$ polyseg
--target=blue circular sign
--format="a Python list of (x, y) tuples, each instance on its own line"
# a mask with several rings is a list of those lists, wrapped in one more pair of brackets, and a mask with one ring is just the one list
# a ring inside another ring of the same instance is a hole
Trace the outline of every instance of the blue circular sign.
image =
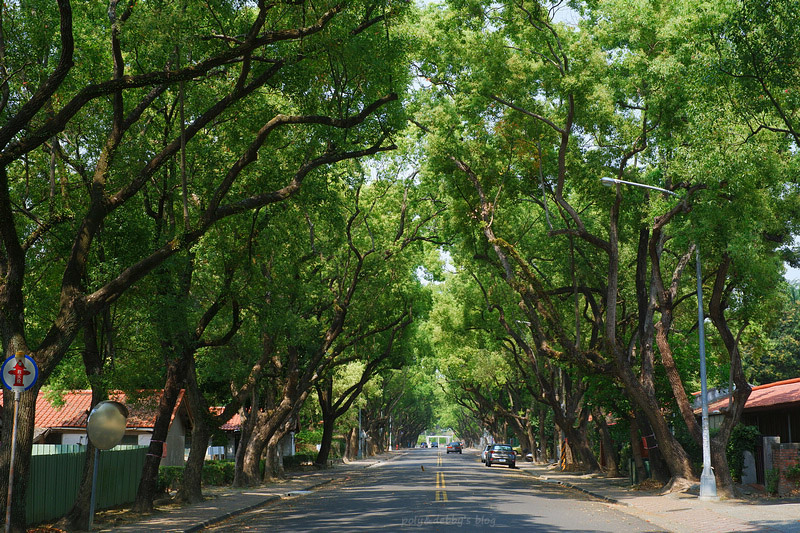
[(11, 356), (3, 363), (1, 371), (3, 384), (12, 391), (21, 392), (30, 389), (36, 382), (38, 378), (39, 369), (32, 357), (25, 355), (18, 359), (17, 356)]

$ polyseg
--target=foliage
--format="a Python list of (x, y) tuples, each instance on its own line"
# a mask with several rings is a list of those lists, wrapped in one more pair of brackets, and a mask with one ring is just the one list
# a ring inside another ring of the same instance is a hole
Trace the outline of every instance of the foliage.
[(204, 463), (202, 471), (202, 481), (204, 485), (211, 486), (215, 486), (228, 485), (232, 483), (234, 477), (235, 465), (234, 461), (212, 460)]
[[(574, 27), (553, 19), (563, 2), (453, 1), (416, 8), (402, 1), (259, 4), (251, 2), (84, 4), (72, 13), (74, 52), (62, 78), (53, 68), (71, 47), (59, 34), (59, 3), (34, 0), (4, 4), (0, 152), (5, 201), (0, 198), (3, 344), (41, 350), (48, 398), (72, 388), (139, 390), (161, 387), (169, 361), (190, 350), (204, 400), (225, 406), (258, 368), (246, 409), (272, 408), (290, 394), (282, 388), (294, 371), (308, 373), (307, 389), (325, 380), (342, 409), (334, 433), (348, 436), (361, 415), (376, 439), (392, 429), (393, 442), (416, 443), (421, 432), (438, 424), (472, 440), (513, 425), (552, 437), (553, 407), (541, 429), (538, 414), (549, 390), (561, 396), (569, 382), (581, 396), (577, 405), (619, 415), (638, 408), (620, 378), (622, 362), (638, 384), (649, 379), (657, 416), (664, 412), (693, 464), (700, 464), (700, 450), (678, 413), (681, 397), (699, 387), (697, 305), (690, 252), (702, 249), (703, 287), (728, 323), (707, 329), (709, 384), (727, 384), (732, 364), (724, 330), (733, 331), (749, 381), (758, 384), (800, 375), (800, 287), (781, 284), (782, 261), (800, 262), (793, 236), (800, 232), (799, 17), (795, 0), (716, 2), (622, 0), (571, 2), (581, 15)], [(299, 410), (297, 442), (310, 451), (322, 438), (320, 407), (308, 400)], [(732, 476), (741, 476), (741, 451), (750, 447), (752, 429), (736, 427), (727, 448)], [(301, 36), (238, 52), (245, 36), (302, 28)], [(677, 192), (680, 198), (628, 186), (605, 190), (598, 179), (611, 175)], [(230, 464), (205, 464), (204, 482), (228, 482)], [(160, 488), (178, 483), (181, 471), (165, 467), (159, 474)], [(669, 313), (661, 345), (643, 339)], [(672, 293), (658, 301), (657, 279)]]
[(159, 470), (157, 486), (157, 492), (162, 493), (166, 492), (171, 489), (175, 489), (180, 483), (182, 479), (184, 470), (184, 466), (160, 466)]
[[(234, 462), (223, 460), (209, 460), (204, 463), (202, 471), (202, 481), (204, 485), (211, 486), (216, 486), (229, 485), (233, 481), (235, 466)], [(178, 487), (182, 480), (184, 470), (184, 466), (160, 466), (158, 475), (157, 492), (164, 492)]]
[(298, 444), (309, 444), (314, 445), (320, 443), (322, 438), (322, 428), (303, 429), (299, 432), (295, 434), (295, 439)]
[(786, 469), (784, 475), (788, 480), (793, 481), (800, 488), (800, 463), (798, 463)]
[(760, 433), (757, 427), (738, 424), (733, 430), (726, 449), (731, 475), (735, 481), (741, 481), (744, 465), (744, 451), (754, 452), (758, 437)]
[(760, 325), (750, 336), (750, 342), (746, 343), (744, 348), (746, 357), (749, 381), (757, 385), (764, 384), (793, 378), (800, 377), (800, 285), (796, 282), (786, 286), (782, 311), (776, 315), (775, 319)]
[(776, 495), (778, 491), (780, 479), (780, 474), (779, 470), (775, 469), (767, 469), (765, 473), (765, 486), (766, 490), (769, 494)]
[(303, 465), (308, 465), (313, 463), (316, 456), (313, 454), (294, 454), (296, 455), (283, 457), (283, 461), (284, 467), (289, 468), (296, 468)]

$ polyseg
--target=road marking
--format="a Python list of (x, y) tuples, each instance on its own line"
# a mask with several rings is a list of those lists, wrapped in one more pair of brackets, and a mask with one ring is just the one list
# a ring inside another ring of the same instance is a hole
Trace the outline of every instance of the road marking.
[(438, 452), (437, 462), (437, 466), (442, 466), (443, 463), (442, 456), (441, 452)]
[(447, 502), (448, 500), (446, 489), (445, 477), (443, 472), (436, 472), (436, 482), (435, 501), (440, 501)]

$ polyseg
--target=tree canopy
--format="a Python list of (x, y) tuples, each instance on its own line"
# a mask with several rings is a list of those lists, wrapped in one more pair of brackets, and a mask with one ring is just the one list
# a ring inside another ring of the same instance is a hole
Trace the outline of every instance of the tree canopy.
[[(301, 2), (24, 0), (0, 6), (0, 337), (6, 357), (29, 352), (40, 366), (40, 381), (21, 400), (14, 525), (21, 529), (37, 393), (89, 387), (96, 402), (113, 390), (162, 389), (162, 421), (182, 388), (202, 416), (194, 429), (201, 444), (237, 411), (245, 421), (236, 483), (259, 483), (259, 462), (298, 421), (320, 418), (327, 453), (337, 435), (351, 447), (358, 408), (375, 450), (393, 443), (414, 444), (422, 431), (438, 422), (456, 429), (465, 440), (516, 438), (543, 460), (563, 444), (580, 467), (599, 470), (599, 440), (588, 436), (591, 423), (609, 440), (608, 418), (631, 427), (627, 451), (638, 462), (637, 435), (657, 439), (655, 474), (677, 487), (694, 476), (692, 452), (671, 431), (676, 417), (696, 442), (701, 436), (690, 398), (699, 389), (698, 284), (704, 295), (710, 385), (727, 389), (734, 399), (712, 448), (720, 487), (731, 487), (724, 448), (753, 384), (796, 376), (797, 290), (783, 280), (784, 264), (800, 265), (796, 237), (800, 232), (798, 6), (796, 0), (714, 2), (455, 0), (419, 5), (393, 0)], [(149, 459), (137, 505), (151, 506), (158, 459)], [(186, 499), (199, 497), (199, 477), (187, 476)], [(11, 437), (10, 409), (3, 410), (3, 442)], [(8, 473), (10, 454), (5, 447), (0, 462)], [(627, 181), (605, 188), (601, 178)]]

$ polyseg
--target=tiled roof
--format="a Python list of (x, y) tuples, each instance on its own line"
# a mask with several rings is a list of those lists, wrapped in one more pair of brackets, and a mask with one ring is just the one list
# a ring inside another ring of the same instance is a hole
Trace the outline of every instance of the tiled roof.
[[(795, 378), (753, 387), (750, 395), (745, 405), (745, 410), (750, 410), (763, 409), (800, 403), (800, 378)], [(728, 397), (711, 403), (708, 407), (710, 413), (717, 411), (725, 411), (728, 407)], [(699, 413), (700, 409), (695, 411)]]
[[(219, 427), (224, 431), (237, 431), (241, 430), (242, 419), (239, 413), (235, 413), (228, 421)], [(223, 407), (211, 407), (210, 410), (213, 415), (217, 416), (221, 415), (224, 409)]]
[(222, 430), (229, 431), (237, 431), (241, 430), (241, 426), (242, 422), (241, 416), (237, 413), (230, 417), (232, 418), (220, 427)]
[[(63, 393), (63, 405), (59, 406), (55, 405), (48, 400), (42, 391), (37, 398), (35, 420), (35, 428), (85, 428), (91, 404), (91, 390), (76, 390)], [(126, 427), (131, 428), (151, 429), (154, 425), (161, 393), (161, 391), (146, 391), (129, 398), (123, 393), (119, 392), (109, 394), (109, 399), (125, 404), (129, 411)], [(181, 390), (170, 420), (173, 421), (184, 399), (184, 391)]]

